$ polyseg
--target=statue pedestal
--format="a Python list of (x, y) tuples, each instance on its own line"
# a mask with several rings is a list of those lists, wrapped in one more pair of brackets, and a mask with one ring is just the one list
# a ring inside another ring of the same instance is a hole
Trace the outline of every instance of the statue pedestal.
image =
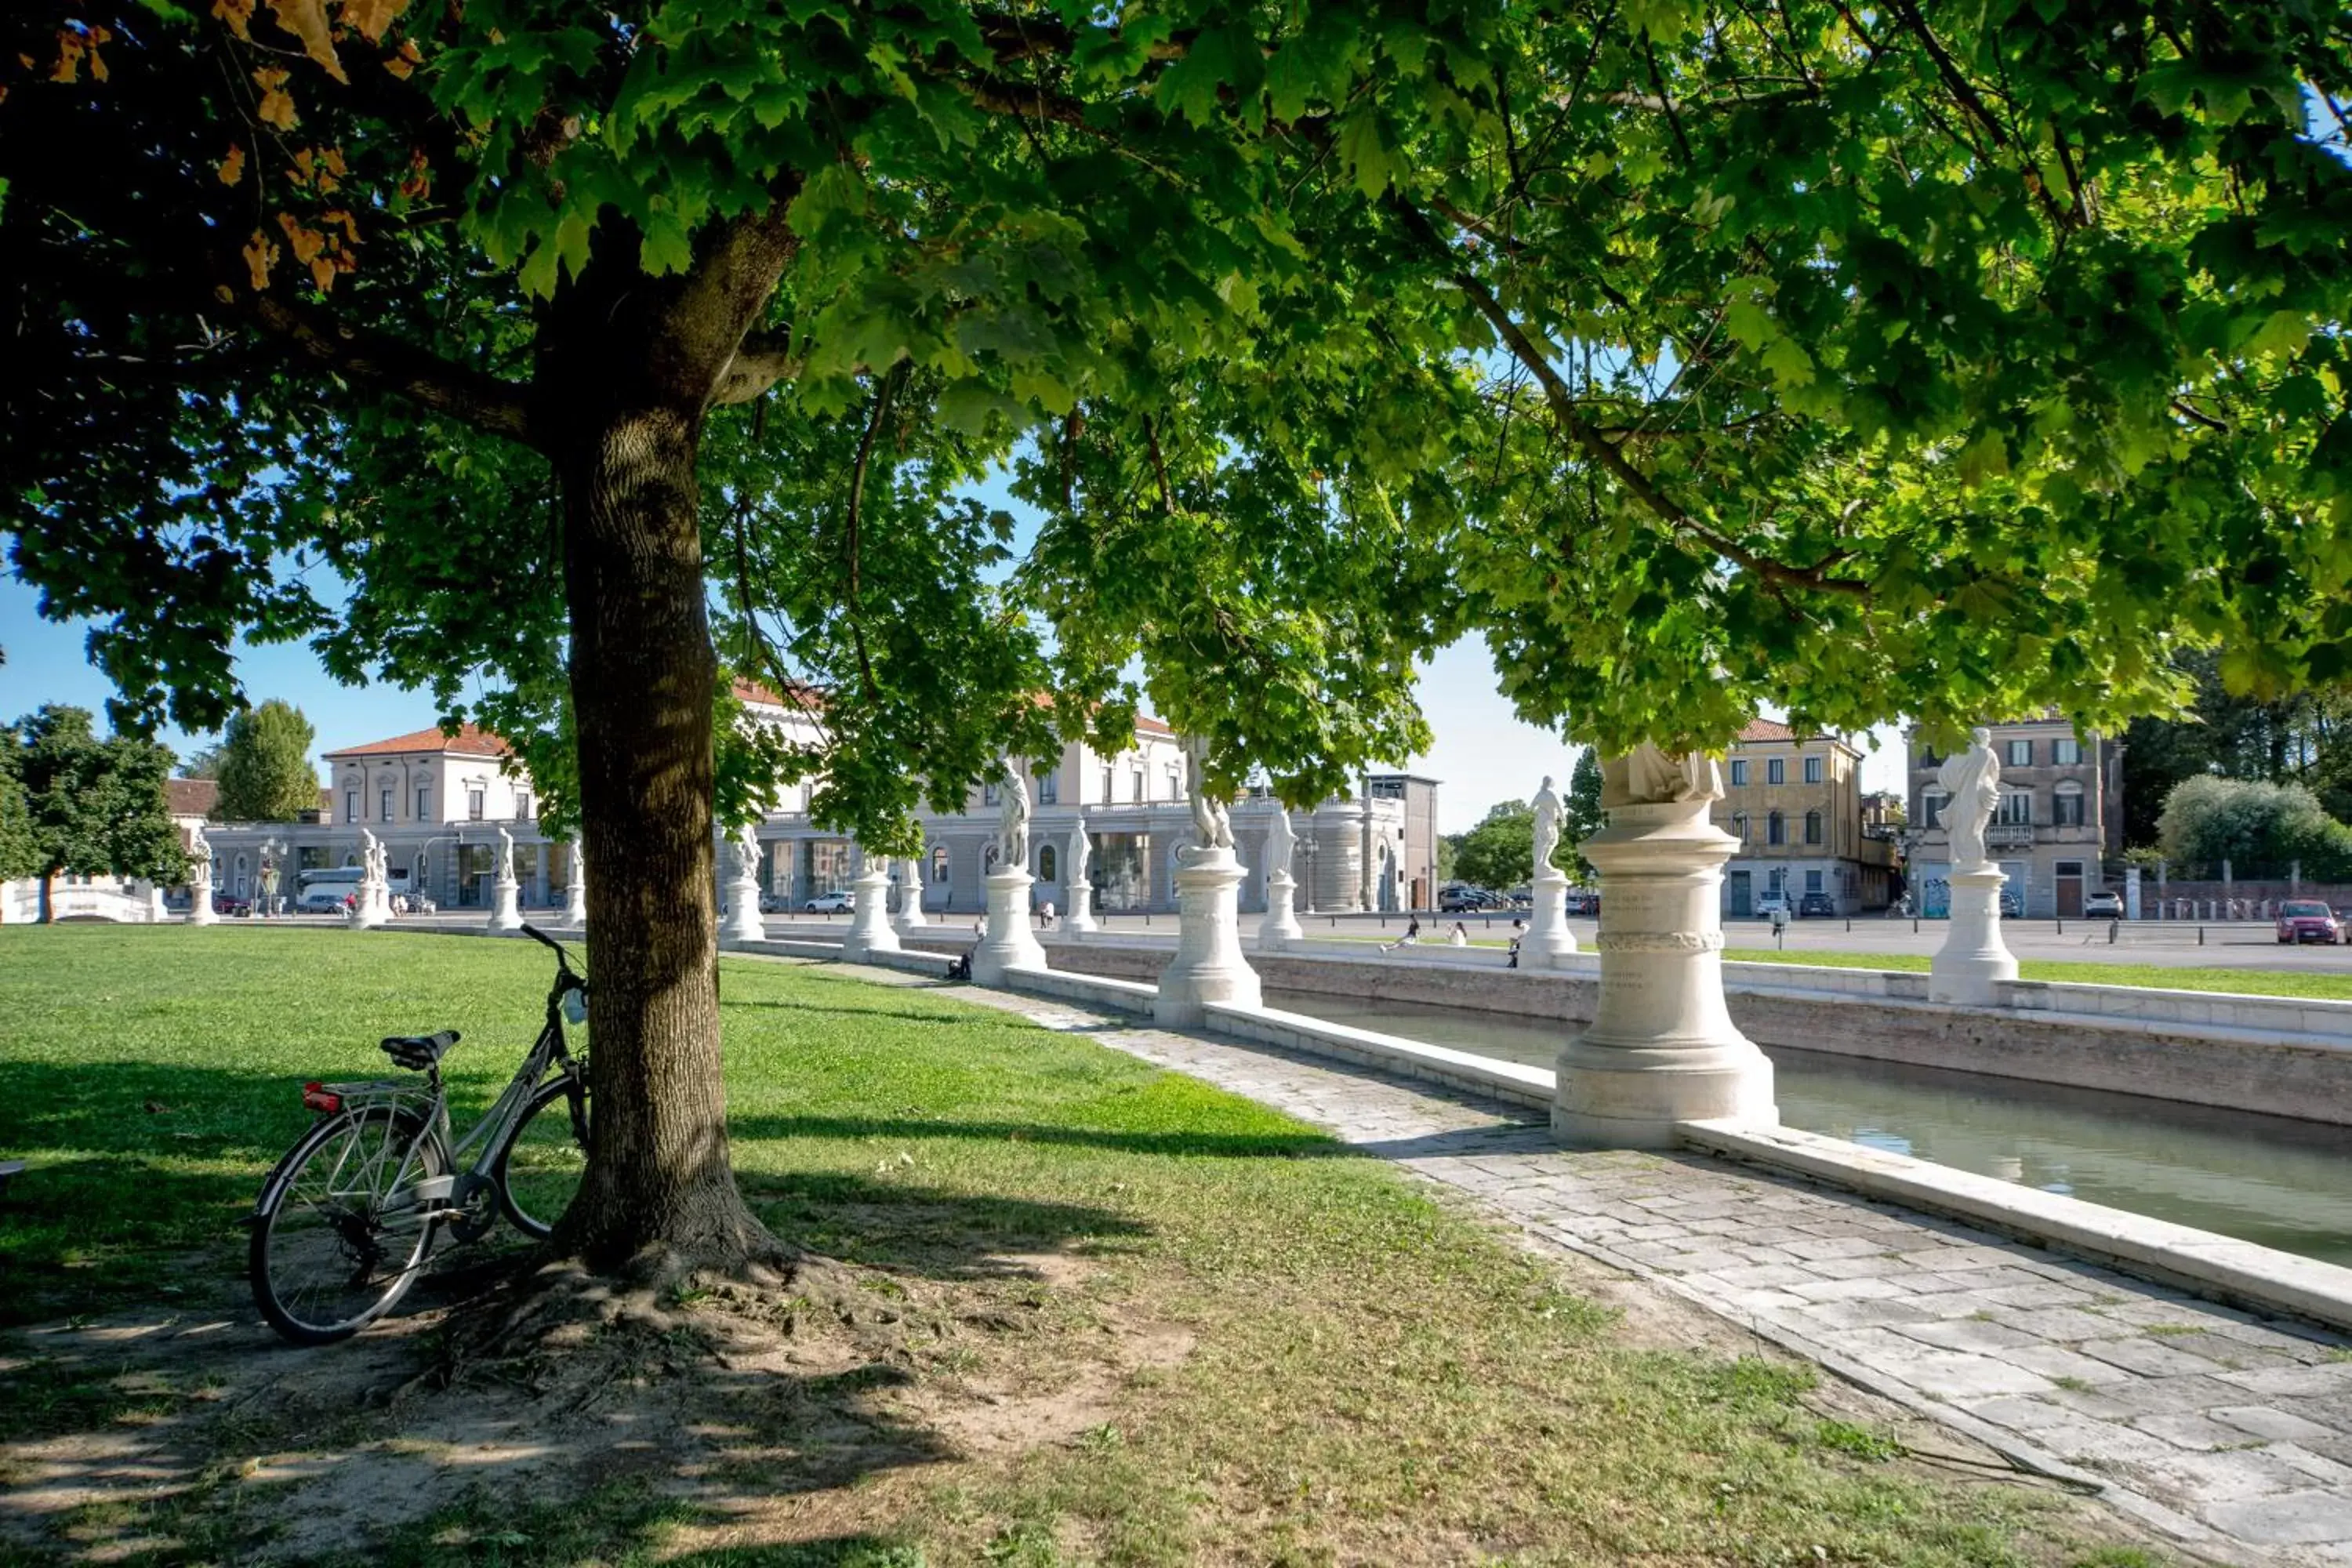
[(493, 908), (488, 922), (488, 929), (495, 931), (510, 931), (520, 930), (523, 923), (519, 906), (520, 884), (509, 876), (498, 881), (493, 886)]
[(977, 984), (1000, 985), (1006, 969), (1013, 967), (1046, 967), (1046, 955), (1031, 929), (1030, 891), (1034, 879), (1028, 871), (1016, 868), (997, 872), (986, 879), (987, 918), (985, 934), (971, 953), (971, 975)]
[(2004, 945), (2000, 924), (2000, 892), (2008, 879), (2000, 870), (1989, 866), (1949, 874), (1949, 920), (1945, 942), (1932, 961), (1928, 994), (1930, 1001), (1971, 1005), (1991, 1005), (1998, 1000), (1997, 984), (2018, 978), (2019, 963)]
[(1595, 1019), (1559, 1057), (1553, 1129), (1565, 1142), (1619, 1148), (1671, 1148), (1682, 1121), (1730, 1119), (1763, 1128), (1777, 1124), (1771, 1063), (1731, 1023), (1722, 989), (1719, 893), (1723, 866), (1737, 847), (1734, 838), (1710, 826), (1706, 800), (1612, 807), (1609, 826), (1580, 847), (1601, 873), (1599, 998)]
[(734, 879), (728, 885), (728, 906), (720, 934), (722, 943), (734, 944), (766, 940), (766, 929), (759, 907), (759, 886), (756, 878), (746, 876)]
[(853, 883), (853, 907), (851, 925), (842, 947), (844, 961), (861, 962), (873, 954), (900, 952), (901, 946), (898, 933), (891, 926), (887, 906), (890, 879), (886, 871), (873, 867)]
[(1261, 981), (1245, 959), (1238, 939), (1238, 889), (1248, 875), (1230, 848), (1196, 850), (1196, 858), (1174, 872), (1180, 911), (1179, 942), (1173, 960), (1160, 977), (1154, 1020), (1164, 1026), (1196, 1027), (1205, 1020), (1204, 1004), (1225, 1001), (1255, 1006), (1261, 1003)]
[(922, 862), (918, 858), (904, 862), (899, 882), (899, 907), (896, 918), (897, 928), (903, 932), (925, 928), (930, 923), (922, 908), (923, 887)]
[(1090, 883), (1080, 882), (1068, 889), (1069, 907), (1060, 921), (1060, 931), (1063, 935), (1078, 940), (1101, 929), (1091, 911), (1094, 889)]
[(217, 922), (219, 917), (214, 907), (212, 887), (208, 881), (191, 886), (191, 904), (186, 923), (198, 926), (207, 926)]
[[(363, 880), (355, 889), (352, 909), (346, 919), (349, 929), (372, 929), (385, 924), (389, 918), (388, 901), (373, 883)], [(496, 920), (494, 915), (493, 929), (512, 929), (496, 927)]]
[(1262, 951), (1277, 952), (1304, 938), (1303, 930), (1294, 911), (1296, 881), (1286, 871), (1276, 869), (1267, 878), (1267, 908), (1258, 929), (1257, 944)]
[(1568, 926), (1565, 904), (1569, 880), (1565, 873), (1549, 867), (1534, 879), (1529, 925), (1519, 944), (1519, 969), (1534, 971), (1559, 971), (1568, 967), (1561, 960), (1579, 952), (1578, 942)]
[(567, 884), (565, 907), (562, 918), (566, 925), (584, 928), (587, 917), (584, 881)]

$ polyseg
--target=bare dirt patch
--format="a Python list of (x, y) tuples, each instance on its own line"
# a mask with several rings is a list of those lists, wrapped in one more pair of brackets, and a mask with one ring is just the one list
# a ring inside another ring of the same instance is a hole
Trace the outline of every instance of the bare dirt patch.
[(247, 1561), (363, 1550), (372, 1539), (461, 1503), (511, 1499), (543, 1505), (635, 1477), (646, 1489), (789, 1537), (841, 1517), (829, 1499), (854, 1487), (861, 1512), (887, 1479), (1070, 1441), (1112, 1418), (1138, 1371), (1174, 1365), (1192, 1349), (1190, 1331), (1087, 1296), (1088, 1262), (1056, 1253), (996, 1258), (971, 1278), (946, 1282), (835, 1264), (774, 1289), (726, 1282), (679, 1289), (655, 1316), (580, 1321), (537, 1332), (515, 1354), (478, 1353), (479, 1290), (421, 1289), (412, 1310), (343, 1345), (305, 1351), (281, 1344), (234, 1298), (189, 1312), (135, 1311), (0, 1335), (13, 1436), (0, 1445), (0, 1556), (8, 1547), (90, 1563), (185, 1550)]

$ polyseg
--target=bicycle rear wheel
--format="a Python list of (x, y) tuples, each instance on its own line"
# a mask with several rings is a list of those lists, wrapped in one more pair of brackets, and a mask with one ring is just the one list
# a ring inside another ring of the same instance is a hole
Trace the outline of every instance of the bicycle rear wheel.
[(546, 1240), (577, 1194), (585, 1173), (587, 1149), (586, 1081), (567, 1073), (542, 1085), (535, 1093), (515, 1131), (499, 1155), (493, 1173), (504, 1212), (520, 1231), (535, 1240)]
[(448, 1160), (421, 1118), (406, 1109), (374, 1106), (347, 1110), (319, 1121), (291, 1150), (267, 1184), (251, 1225), (247, 1269), (257, 1306), (272, 1327), (293, 1342), (316, 1346), (345, 1339), (392, 1309), (422, 1272), (436, 1225), (393, 1205), (402, 1188), (446, 1171)]

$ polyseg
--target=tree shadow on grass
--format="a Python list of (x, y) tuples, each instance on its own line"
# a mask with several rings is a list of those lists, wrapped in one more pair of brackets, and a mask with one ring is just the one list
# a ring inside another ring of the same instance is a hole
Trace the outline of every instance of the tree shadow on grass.
[(727, 1012), (738, 1009), (754, 1009), (789, 1014), (818, 1014), (829, 1018), (887, 1020), (941, 1026), (967, 1027), (991, 1021), (985, 1016), (975, 1016), (947, 1012), (928, 1012), (886, 1005), (851, 1006), (801, 1001), (733, 999), (722, 1003), (722, 1019)]
[(1326, 1133), (1311, 1132), (1222, 1133), (1180, 1130), (1149, 1131), (1010, 1121), (811, 1115), (785, 1116), (753, 1114), (730, 1118), (730, 1136), (743, 1139), (822, 1138), (917, 1141), (946, 1139), (1090, 1148), (1129, 1153), (1234, 1158), (1322, 1158), (1353, 1152)]

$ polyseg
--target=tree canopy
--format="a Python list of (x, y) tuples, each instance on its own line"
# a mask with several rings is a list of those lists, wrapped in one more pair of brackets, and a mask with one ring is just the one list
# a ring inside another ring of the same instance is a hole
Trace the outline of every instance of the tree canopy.
[(226, 727), (217, 773), (219, 818), (235, 821), (289, 821), (299, 812), (318, 809), (320, 790), (310, 753), (316, 731), (299, 710), (274, 698), (235, 715)]
[(1496, 804), (1475, 827), (1454, 837), (1454, 872), (1461, 879), (1490, 890), (1505, 892), (1531, 879), (1534, 814), (1527, 802), (1515, 799)]
[[(2336, 7), (2134, 0), (1570, 4), (1195, 0), (830, 3), (281, 0), (33, 0), (0, 16), (0, 282), (13, 359), (0, 384), (0, 522), (51, 613), (100, 617), (92, 652), (123, 690), (123, 716), (210, 727), (236, 703), (234, 639), (314, 637), (333, 671), (416, 682), (512, 735), (561, 817), (585, 822), (592, 921), (604, 921), (589, 1251), (751, 1235), (717, 1131), (711, 812), (739, 820), (776, 777), (819, 776), (818, 819), (902, 852), (917, 799), (956, 800), (1000, 745), (1034, 755), (1083, 729), (1115, 745), (1139, 700), (1210, 744), (1213, 783), (1261, 765), (1296, 805), (1428, 738), (1411, 695), (1413, 656), (1480, 631), (1521, 714), (1607, 746), (1721, 744), (1764, 705), (1811, 729), (2056, 708), (2103, 726), (2179, 696), (2175, 646), (2216, 644), (2234, 686), (2277, 688), (2352, 668), (2352, 449), (2342, 347), (2352, 195), (2341, 143), (2352, 53)], [(821, 744), (737, 743), (730, 677), (755, 678), (821, 718)], [(1025, 554), (970, 487), (1004, 463), (1044, 519)]]
[(2238, 879), (2285, 879), (2299, 863), (2303, 877), (2316, 881), (2352, 881), (2352, 827), (2328, 816), (2312, 792), (2304, 786), (2200, 775), (2177, 784), (2165, 799), (2159, 823), (2160, 843), (2165, 855), (2187, 874), (2220, 878), (2225, 860)]

